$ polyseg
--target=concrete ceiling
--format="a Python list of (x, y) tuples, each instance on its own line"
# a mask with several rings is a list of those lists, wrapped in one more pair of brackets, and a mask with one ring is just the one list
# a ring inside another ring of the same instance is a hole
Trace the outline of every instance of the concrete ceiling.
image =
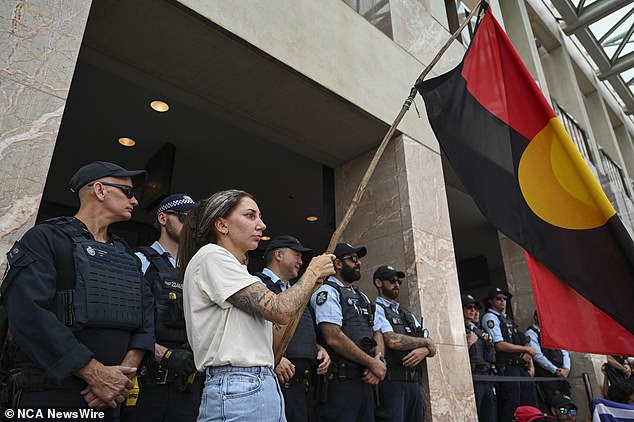
[[(332, 186), (332, 169), (378, 146), (387, 129), (387, 125), (267, 55), (171, 2), (142, 0), (131, 2), (95, 0), (92, 5), (43, 200), (65, 206), (76, 206), (76, 198), (64, 189), (75, 168), (91, 160), (110, 160), (130, 168), (142, 168), (150, 157), (169, 141), (177, 147), (171, 191), (184, 191), (198, 199), (221, 189), (236, 187), (250, 191), (258, 198), (270, 236), (291, 233), (301, 236), (305, 243), (317, 249), (325, 247), (332, 232), (332, 192), (324, 192), (323, 186)], [(147, 106), (152, 99), (163, 99), (171, 105), (170, 111), (160, 115)], [(138, 143), (134, 148), (123, 148), (116, 141), (121, 136), (133, 137)], [(153, 214), (138, 211), (134, 220), (149, 222)], [(311, 224), (305, 221), (306, 215), (317, 215), (321, 220)]]
[(92, 7), (81, 53), (81, 59), (145, 87), (164, 94), (212, 117), (250, 132), (329, 166), (335, 167), (377, 146), (387, 130), (387, 125), (250, 45), (175, 2), (148, 0), (136, 0), (131, 2), (95, 0)]

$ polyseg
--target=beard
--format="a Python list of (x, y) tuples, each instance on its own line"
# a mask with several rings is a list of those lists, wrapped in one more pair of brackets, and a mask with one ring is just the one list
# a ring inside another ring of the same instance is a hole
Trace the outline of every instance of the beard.
[(171, 239), (178, 244), (179, 243), (180, 235), (180, 230), (175, 227), (169, 219), (168, 219), (165, 227), (166, 233), (170, 239)]
[(350, 283), (357, 281), (361, 278), (360, 271), (360, 270), (346, 266), (344, 266), (341, 271), (341, 276), (342, 274), (343, 281)]
[(396, 287), (392, 289), (387, 289), (383, 287), (381, 287), (381, 295), (392, 300), (396, 300), (397, 299), (399, 295), (400, 289)]

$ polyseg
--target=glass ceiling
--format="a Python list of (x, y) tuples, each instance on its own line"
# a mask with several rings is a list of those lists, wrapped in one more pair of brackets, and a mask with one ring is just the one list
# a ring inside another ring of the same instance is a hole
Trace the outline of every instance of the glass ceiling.
[(562, 30), (569, 36), (575, 36), (595, 64), (599, 79), (609, 82), (624, 106), (624, 111), (628, 114), (634, 114), (634, 2), (630, 0), (551, 0), (545, 4), (552, 3), (556, 12), (563, 19)]

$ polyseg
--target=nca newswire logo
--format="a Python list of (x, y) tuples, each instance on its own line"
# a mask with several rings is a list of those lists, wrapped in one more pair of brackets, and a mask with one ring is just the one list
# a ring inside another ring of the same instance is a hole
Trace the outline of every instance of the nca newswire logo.
[(92, 409), (85, 408), (74, 410), (41, 409), (25, 408), (21, 408), (19, 409), (5, 409), (4, 416), (8, 419), (26, 419), (30, 420), (34, 419), (61, 420), (86, 419), (105, 419), (105, 412)]

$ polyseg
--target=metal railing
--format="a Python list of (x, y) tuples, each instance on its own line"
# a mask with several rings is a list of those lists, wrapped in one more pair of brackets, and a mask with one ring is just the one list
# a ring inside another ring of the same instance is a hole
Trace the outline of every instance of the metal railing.
[(617, 191), (625, 193), (630, 199), (631, 197), (630, 190), (626, 186), (626, 181), (624, 173), (622, 169), (606, 152), (601, 149), (600, 151), (603, 161), (603, 162), (609, 182), (614, 184)]
[(590, 151), (590, 147), (588, 142), (588, 138), (585, 132), (571, 115), (558, 104), (557, 102), (553, 101), (555, 112), (562, 122), (573, 142), (577, 147), (583, 158), (589, 163), (596, 165), (596, 161)]

